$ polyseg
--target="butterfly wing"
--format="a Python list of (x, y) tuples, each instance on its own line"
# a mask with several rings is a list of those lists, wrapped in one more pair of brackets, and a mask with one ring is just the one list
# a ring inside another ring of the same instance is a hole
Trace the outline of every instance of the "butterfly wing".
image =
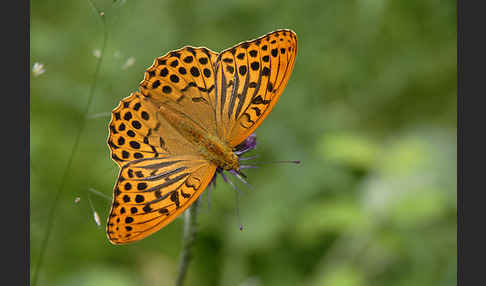
[(224, 51), (218, 55), (215, 69), (216, 77), (217, 92), (215, 101), (217, 122), (221, 123), (219, 128), (222, 128), (223, 138), (232, 147), (236, 146), (248, 137), (263, 121), (270, 112), (286, 86), (293, 68), (297, 51), (297, 39), (295, 33), (289, 30), (278, 30), (251, 41), (244, 42)]
[(186, 47), (169, 53), (156, 59), (151, 67), (147, 69), (144, 80), (140, 83), (140, 89), (143, 95), (151, 99), (156, 106), (162, 105), (168, 98), (179, 105), (178, 109), (205, 129), (208, 133), (216, 135), (224, 140), (234, 147), (248, 137), (265, 119), (282, 93), (288, 81), (293, 68), (297, 51), (297, 39), (295, 33), (289, 30), (278, 30), (251, 41), (244, 42), (218, 54), (206, 48)]
[(170, 100), (179, 106), (177, 109), (199, 125), (203, 129), (210, 134), (217, 135), (217, 126), (214, 107), (215, 89), (214, 63), (218, 55), (206, 48), (199, 48), (187, 46), (156, 59), (151, 67), (146, 70), (144, 79), (139, 86), (141, 93), (152, 101), (156, 106), (160, 106)]
[(164, 120), (163, 116), (159, 113), (156, 105), (148, 98), (136, 91), (120, 102), (119, 106), (112, 111), (112, 117), (109, 127), (109, 133), (108, 142), (113, 160), (121, 167), (128, 162), (139, 159), (146, 158), (156, 158), (161, 156), (183, 154), (187, 155), (191, 154), (195, 155), (199, 154), (194, 145), (189, 142), (182, 136), (168, 123)]
[(212, 179), (216, 170), (216, 166), (197, 156), (191, 155), (178, 155), (155, 158), (138, 159), (128, 163), (121, 168), (117, 182), (114, 189), (114, 199), (107, 226), (107, 234), (110, 241), (115, 244), (120, 244), (132, 242), (142, 239), (161, 229), (183, 212), (196, 200)]
[(141, 239), (157, 231), (174, 219), (188, 207), (200, 195), (214, 175), (216, 166), (202, 157), (196, 149), (195, 145), (190, 143), (168, 123), (160, 113), (152, 100), (137, 92), (121, 101), (118, 107), (113, 110), (109, 130), (108, 144), (110, 148), (112, 157), (121, 168), (117, 182), (114, 189), (114, 198), (107, 228), (108, 237), (111, 242), (115, 244), (127, 243)]

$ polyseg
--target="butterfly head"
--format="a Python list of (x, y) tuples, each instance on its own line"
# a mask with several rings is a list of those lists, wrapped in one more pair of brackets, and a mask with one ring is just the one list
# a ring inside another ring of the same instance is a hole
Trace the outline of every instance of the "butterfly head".
[(226, 157), (224, 161), (219, 167), (224, 170), (230, 171), (233, 170), (240, 173), (240, 160), (241, 156), (250, 151), (256, 148), (256, 135), (257, 134), (253, 133), (241, 143), (234, 148), (231, 152), (226, 153)]
[(232, 152), (229, 154), (229, 158), (226, 159), (220, 167), (225, 170), (234, 170), (239, 171), (240, 167), (239, 160), (239, 156)]

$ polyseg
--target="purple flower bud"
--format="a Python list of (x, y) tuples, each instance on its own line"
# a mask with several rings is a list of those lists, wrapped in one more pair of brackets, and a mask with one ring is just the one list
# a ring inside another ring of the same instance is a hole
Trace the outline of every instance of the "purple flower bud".
[(257, 134), (253, 133), (250, 135), (241, 143), (235, 148), (235, 155), (236, 153), (239, 157), (245, 153), (252, 150), (256, 148), (257, 143), (256, 139), (256, 135)]
[(256, 148), (257, 141), (256, 140), (256, 135), (257, 134), (253, 133), (247, 137), (244, 142), (245, 146), (247, 146), (247, 148), (251, 150)]

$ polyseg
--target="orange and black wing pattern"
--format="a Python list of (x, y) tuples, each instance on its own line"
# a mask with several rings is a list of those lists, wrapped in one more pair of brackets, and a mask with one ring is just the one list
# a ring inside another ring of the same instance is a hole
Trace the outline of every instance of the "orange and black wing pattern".
[(216, 170), (216, 166), (197, 156), (190, 155), (186, 156), (171, 156), (155, 158), (138, 159), (128, 163), (121, 168), (114, 190), (113, 202), (107, 225), (107, 234), (110, 241), (115, 244), (122, 244), (137, 241), (150, 235), (162, 228), (183, 212), (195, 201), (210, 182)]
[(218, 127), (223, 129), (224, 139), (233, 147), (239, 144), (249, 136), (263, 121), (270, 112), (285, 88), (292, 72), (297, 52), (297, 36), (292, 30), (278, 30), (254, 40), (241, 43), (224, 51), (218, 55), (216, 66), (216, 83), (217, 89), (215, 103)]
[[(153, 65), (147, 69), (138, 91), (123, 99), (113, 111), (109, 127), (108, 143), (112, 158), (121, 168), (114, 190), (113, 203), (108, 220), (107, 233), (109, 240), (115, 244), (129, 243), (142, 239), (162, 228), (173, 220), (191, 205), (201, 194), (213, 178), (218, 167), (202, 154), (204, 147), (198, 137), (208, 134), (207, 138), (218, 138), (229, 147), (234, 148), (253, 133), (271, 111), (286, 86), (293, 68), (297, 52), (297, 38), (292, 30), (278, 30), (251, 41), (241, 43), (218, 54), (206, 48), (186, 46), (155, 59)], [(176, 129), (179, 123), (185, 126), (188, 133), (180, 132)]]

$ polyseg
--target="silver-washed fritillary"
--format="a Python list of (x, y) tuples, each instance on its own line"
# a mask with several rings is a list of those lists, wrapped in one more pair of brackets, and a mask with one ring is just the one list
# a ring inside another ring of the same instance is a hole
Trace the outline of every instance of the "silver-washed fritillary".
[(253, 40), (243, 42), (220, 53), (216, 53), (206, 48), (186, 46), (155, 59), (153, 65), (147, 69), (138, 91), (123, 99), (113, 111), (109, 127), (108, 143), (112, 158), (121, 168), (114, 189), (113, 203), (108, 220), (107, 233), (109, 240), (115, 244), (129, 243), (145, 238), (164, 227), (188, 208), (201, 194), (212, 180), (218, 170), (240, 171), (240, 164), (237, 149), (255, 130), (271, 111), (286, 86), (293, 68), (297, 51), (297, 35), (291, 30), (278, 30)]

